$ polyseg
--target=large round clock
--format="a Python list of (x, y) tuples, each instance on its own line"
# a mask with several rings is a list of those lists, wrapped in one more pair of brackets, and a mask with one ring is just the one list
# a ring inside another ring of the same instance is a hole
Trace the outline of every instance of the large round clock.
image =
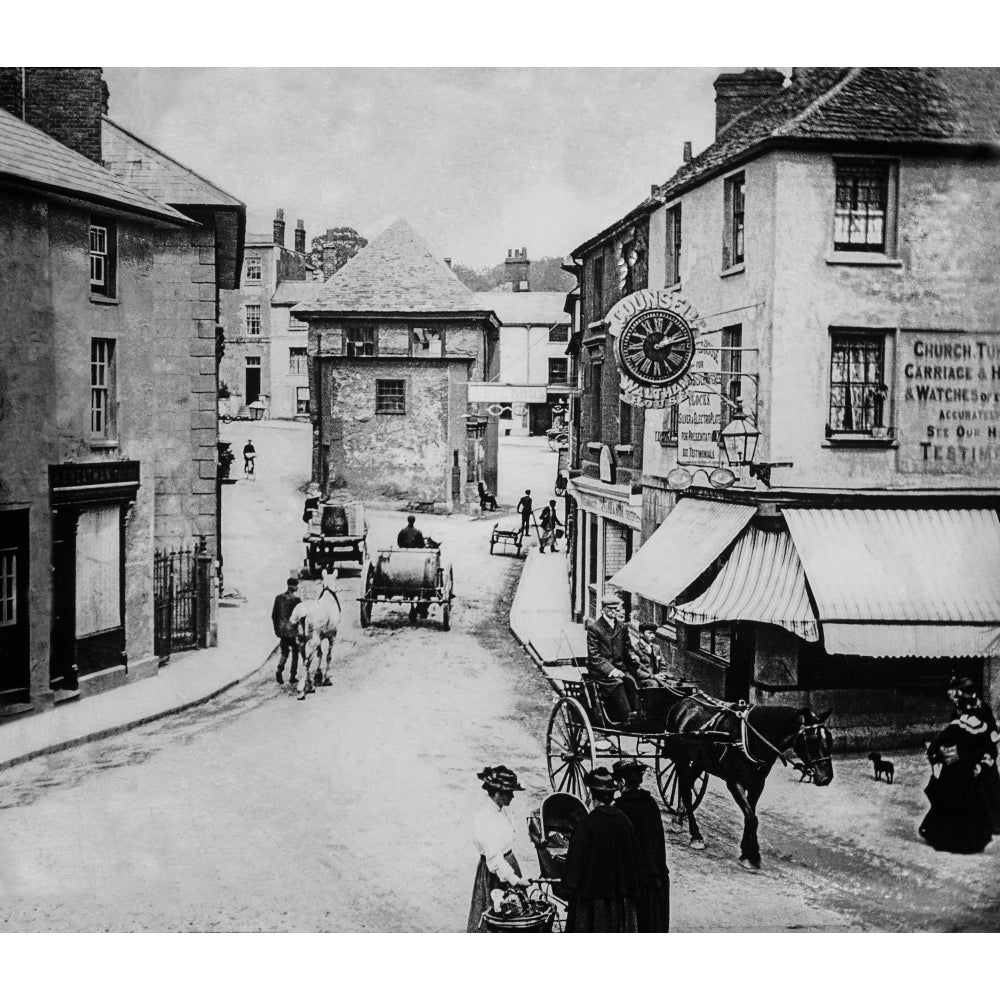
[(695, 353), (694, 333), (685, 320), (674, 311), (664, 308), (650, 308), (640, 312), (625, 323), (617, 342), (618, 359), (622, 372), (638, 384), (665, 388), (675, 382), (689, 370)]

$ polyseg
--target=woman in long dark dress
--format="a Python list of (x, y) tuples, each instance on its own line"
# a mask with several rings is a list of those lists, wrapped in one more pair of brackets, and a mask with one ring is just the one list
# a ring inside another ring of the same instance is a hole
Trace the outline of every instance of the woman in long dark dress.
[(918, 829), (920, 834), (934, 849), (955, 853), (979, 853), (991, 841), (991, 827), (984, 785), (981, 779), (984, 758), (988, 757), (993, 747), (989, 725), (981, 709), (977, 710), (970, 698), (958, 699), (958, 710), (955, 717), (928, 747), (927, 756), (932, 765), (941, 764), (940, 774), (930, 780), (926, 792), (932, 806)]
[(530, 883), (521, 876), (521, 871), (513, 850), (515, 839), (514, 827), (507, 810), (512, 801), (514, 792), (523, 790), (514, 772), (504, 766), (486, 768), (477, 775), (489, 798), (473, 820), (473, 840), (480, 854), (479, 863), (477, 867), (467, 926), (468, 933), (482, 932), (482, 914), (490, 907), (490, 892), (503, 886), (524, 887)]
[(595, 802), (593, 810), (578, 822), (571, 836), (560, 895), (568, 900), (566, 932), (637, 932), (636, 901), (640, 897), (642, 880), (638, 842), (631, 822), (623, 812), (612, 804), (616, 789), (615, 779), (606, 767), (598, 767), (584, 778)]
[(990, 707), (982, 701), (973, 682), (967, 678), (953, 679), (949, 685), (948, 695), (956, 707), (952, 719), (959, 717), (965, 711), (972, 711), (986, 722), (988, 728), (990, 745), (984, 756), (979, 777), (989, 816), (991, 831), (994, 835), (1000, 834), (1000, 774), (997, 766), (998, 750), (1000, 750), (1000, 728)]
[(630, 820), (635, 831), (640, 853), (640, 864), (643, 877), (642, 891), (636, 902), (637, 927), (640, 933), (668, 932), (670, 912), (670, 879), (666, 858), (665, 839), (659, 807), (650, 793), (641, 787), (644, 772), (648, 766), (637, 760), (617, 761), (613, 766), (613, 773), (623, 784), (623, 789), (614, 803)]

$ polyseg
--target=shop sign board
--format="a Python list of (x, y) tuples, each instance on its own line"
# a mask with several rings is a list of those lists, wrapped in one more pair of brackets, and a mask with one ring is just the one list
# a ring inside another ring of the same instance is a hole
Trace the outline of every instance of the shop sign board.
[(693, 359), (691, 372), (699, 377), (678, 403), (677, 463), (681, 465), (718, 466), (721, 462), (718, 433), (721, 428), (722, 412), (722, 399), (719, 389), (722, 330), (705, 334), (700, 339), (700, 349)]
[(968, 476), (995, 481), (1000, 473), (1000, 334), (984, 334), (901, 331), (898, 338), (898, 401), (896, 417), (898, 445), (897, 467), (900, 472)]

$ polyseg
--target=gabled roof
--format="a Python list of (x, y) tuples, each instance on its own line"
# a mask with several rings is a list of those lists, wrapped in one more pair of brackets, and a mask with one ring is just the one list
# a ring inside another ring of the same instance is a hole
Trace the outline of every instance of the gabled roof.
[(0, 180), (11, 180), (46, 190), (128, 210), (175, 224), (189, 224), (192, 220), (136, 187), (120, 180), (113, 173), (66, 146), (39, 129), (0, 109)]
[(932, 146), (986, 148), (1000, 144), (1000, 71), (989, 68), (861, 68), (814, 68), (774, 96), (729, 122), (706, 150), (684, 165), (656, 192), (659, 200), (669, 199), (724, 170), (775, 146), (817, 143), (880, 145), (918, 144)]
[(119, 178), (138, 187), (160, 200), (172, 205), (197, 205), (239, 208), (244, 207), (240, 201), (190, 169), (139, 138), (108, 118), (102, 117), (102, 155), (106, 165)]
[(399, 219), (359, 252), (325, 282), (314, 284), (315, 290), (294, 308), (295, 313), (438, 313), (447, 312), (486, 313), (490, 311), (479, 305), (473, 294), (430, 249), (419, 234), (404, 219)]
[(474, 297), (482, 309), (493, 311), (500, 320), (501, 325), (529, 325), (550, 326), (570, 323), (570, 318), (564, 311), (566, 296), (563, 292), (532, 292), (490, 292), (474, 293)]
[(308, 297), (321, 283), (317, 281), (283, 281), (279, 282), (271, 299), (271, 305), (293, 305)]

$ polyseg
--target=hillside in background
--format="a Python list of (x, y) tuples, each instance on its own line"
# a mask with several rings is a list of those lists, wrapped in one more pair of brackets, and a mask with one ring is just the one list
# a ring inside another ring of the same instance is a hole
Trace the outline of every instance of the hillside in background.
[[(568, 292), (574, 285), (574, 279), (561, 268), (562, 257), (544, 257), (531, 260), (530, 277), (530, 291)], [(453, 271), (469, 289), (476, 292), (492, 290), (504, 281), (504, 264), (500, 263), (490, 268), (472, 269), (455, 262), (452, 266)]]

